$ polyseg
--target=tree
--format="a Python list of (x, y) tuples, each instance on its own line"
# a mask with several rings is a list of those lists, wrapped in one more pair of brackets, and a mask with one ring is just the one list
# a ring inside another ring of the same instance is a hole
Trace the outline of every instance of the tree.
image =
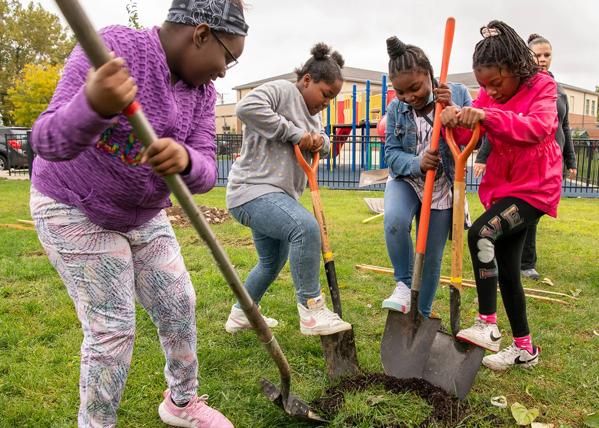
[(141, 29), (142, 27), (139, 23), (139, 17), (138, 12), (137, 1), (135, 0), (128, 0), (126, 7), (129, 19), (129, 26), (136, 29)]
[(8, 93), (6, 99), (8, 105), (12, 107), (12, 116), (15, 124), (21, 126), (30, 127), (39, 115), (45, 110), (51, 99), (60, 78), (61, 65), (39, 64), (28, 64), (24, 67), (22, 75), (16, 82), (14, 86), (8, 89)]
[(45, 10), (38, 4), (31, 3), (25, 7), (17, 0), (0, 0), (0, 113), (3, 117), (5, 123), (12, 123), (13, 119), (9, 107), (4, 101), (9, 89), (19, 77), (26, 64), (41, 64), (62, 65), (75, 44), (75, 40), (61, 24), (57, 16)]

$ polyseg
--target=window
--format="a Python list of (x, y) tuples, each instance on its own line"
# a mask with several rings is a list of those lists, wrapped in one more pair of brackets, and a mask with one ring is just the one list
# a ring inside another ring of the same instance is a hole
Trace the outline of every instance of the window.
[(570, 96), (569, 99), (569, 108), (570, 112), (573, 112), (574, 108), (574, 96)]
[(590, 100), (587, 99), (586, 101), (585, 108), (585, 115), (590, 115)]
[(591, 115), (594, 116), (595, 116), (596, 112), (596, 101), (594, 100), (592, 100)]

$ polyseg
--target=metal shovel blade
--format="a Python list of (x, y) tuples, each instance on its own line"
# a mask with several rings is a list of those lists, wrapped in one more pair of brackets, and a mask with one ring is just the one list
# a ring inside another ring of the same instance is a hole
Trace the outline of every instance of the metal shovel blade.
[(356, 376), (362, 374), (358, 364), (354, 332), (352, 328), (349, 330), (324, 336), (321, 336), (321, 345), (323, 349), (328, 378), (333, 381), (337, 380), (344, 377)]
[(429, 353), (441, 324), (440, 319), (426, 318), (419, 314), (414, 320), (412, 313), (405, 314), (394, 311), (389, 311), (381, 345), (381, 360), (386, 374), (401, 379), (422, 378)]
[(461, 399), (465, 398), (472, 387), (481, 364), (485, 353), (484, 349), (477, 346), (457, 341), (451, 334), (438, 331), (430, 349), (422, 377), (430, 383)]
[(322, 418), (312, 411), (307, 403), (295, 396), (290, 394), (285, 398), (279, 388), (274, 383), (264, 378), (260, 381), (263, 393), (268, 397), (270, 401), (280, 407), (289, 415), (294, 418), (320, 424), (328, 421)]

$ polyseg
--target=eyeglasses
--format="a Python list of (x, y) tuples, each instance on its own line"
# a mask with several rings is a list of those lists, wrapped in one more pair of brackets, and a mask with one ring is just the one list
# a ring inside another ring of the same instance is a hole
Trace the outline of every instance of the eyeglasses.
[(232, 59), (226, 65), (226, 69), (228, 70), (238, 64), (238, 60), (237, 59), (231, 52), (218, 36), (216, 34), (213, 30), (212, 34), (217, 41), (223, 48), (229, 56)]

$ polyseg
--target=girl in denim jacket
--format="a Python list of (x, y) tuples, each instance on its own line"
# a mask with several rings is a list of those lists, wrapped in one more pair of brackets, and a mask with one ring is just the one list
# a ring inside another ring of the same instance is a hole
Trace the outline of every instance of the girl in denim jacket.
[(389, 59), (389, 76), (398, 98), (391, 102), (387, 116), (385, 160), (389, 167), (389, 179), (386, 186), (384, 201), (385, 216), (384, 223), (385, 238), (389, 256), (393, 265), (396, 286), (391, 296), (383, 301), (382, 307), (406, 313), (410, 310), (410, 292), (414, 251), (411, 235), (412, 220), (416, 217), (416, 228), (421, 206), (426, 172), (431, 169), (436, 170), (430, 225), (424, 263), (426, 267), (423, 276), (418, 309), (425, 316), (430, 316), (433, 301), (439, 280), (442, 256), (451, 225), (452, 197), (452, 184), (454, 177), (454, 162), (447, 146), (442, 140), (439, 151), (430, 150), (435, 100), (445, 106), (452, 105), (462, 107), (471, 105), (471, 99), (465, 86), (451, 83), (440, 85), (435, 81), (431, 63), (421, 48), (411, 45), (406, 45), (395, 37), (387, 39)]

